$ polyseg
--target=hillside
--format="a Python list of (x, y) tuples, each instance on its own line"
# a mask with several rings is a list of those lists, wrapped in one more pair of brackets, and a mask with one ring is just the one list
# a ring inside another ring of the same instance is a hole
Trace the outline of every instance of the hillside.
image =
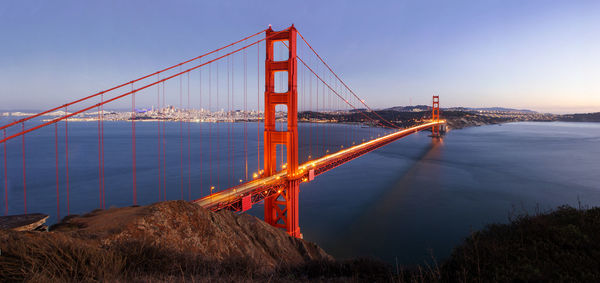
[(146, 206), (115, 208), (95, 211), (86, 215), (67, 217), (52, 227), (50, 232), (28, 232), (0, 231), (0, 281), (67, 281), (71, 279), (87, 281), (144, 278), (164, 279), (170, 276), (213, 276), (219, 278), (247, 278), (247, 273), (260, 274), (272, 272), (277, 268), (300, 266), (313, 261), (332, 261), (334, 259), (313, 243), (291, 237), (281, 230), (277, 229), (254, 217), (246, 214), (236, 214), (226, 211), (215, 213), (185, 201), (169, 201)]
[(560, 121), (577, 122), (600, 122), (600, 112), (595, 112), (597, 113), (576, 114), (571, 114), (561, 115), (559, 119)]
[(530, 282), (562, 281), (577, 282), (600, 282), (600, 208), (584, 209), (561, 207), (551, 212), (517, 216), (509, 224), (492, 224), (481, 230), (474, 232), (455, 248), (449, 258), (441, 262), (410, 267), (394, 266), (372, 259), (335, 260), (316, 245), (300, 239), (296, 239), (252, 216), (224, 211), (215, 213), (183, 201), (170, 201), (147, 206), (116, 208), (95, 211), (86, 215), (66, 217), (49, 232), (24, 232), (0, 230), (0, 281), (51, 282), (251, 282), (304, 282), (309, 281), (332, 282)]
[[(319, 112), (312, 112), (308, 111), (299, 113), (299, 122), (315, 121), (341, 123), (363, 123), (369, 125), (376, 123), (372, 119), (378, 121), (384, 119), (401, 128), (408, 128), (422, 123), (431, 118), (431, 111), (403, 111), (391, 110), (396, 108), (381, 110), (375, 111), (376, 115), (370, 112), (331, 113)], [(557, 121), (559, 116), (547, 114), (529, 113), (484, 113), (484, 114), (471, 111), (465, 111), (445, 110), (441, 112), (441, 118), (447, 121), (447, 125), (449, 129), (459, 129), (468, 127), (512, 122), (529, 121)], [(390, 127), (388, 123), (381, 121), (377, 126)]]
[(455, 248), (452, 254), (442, 267), (442, 276), (445, 280), (456, 281), (505, 282), (600, 282), (600, 208), (580, 209), (564, 206), (553, 211), (531, 215), (518, 216), (508, 224), (493, 224), (480, 231), (475, 232), (465, 239), (464, 243)]
[[(553, 114), (543, 114), (528, 110), (522, 110), (502, 108), (480, 108), (488, 113), (478, 113), (477, 109), (461, 108), (445, 109), (441, 111), (441, 118), (447, 121), (447, 125), (449, 129), (459, 129), (468, 127), (515, 122), (531, 121), (542, 122), (562, 121), (571, 122), (600, 122), (600, 113), (574, 114), (557, 115)], [(379, 123), (377, 126), (389, 127), (390, 125), (384, 122), (375, 122), (371, 119), (378, 121), (382, 118), (390, 122), (399, 127), (405, 128), (415, 126), (431, 118), (431, 114), (430, 110), (422, 111), (422, 108), (428, 109), (428, 106), (400, 107), (401, 106), (375, 111), (376, 115), (370, 112), (352, 111), (348, 113), (338, 113), (316, 112), (305, 111), (299, 113), (299, 120), (302, 122), (313, 121), (343, 123), (361, 123), (372, 125)]]

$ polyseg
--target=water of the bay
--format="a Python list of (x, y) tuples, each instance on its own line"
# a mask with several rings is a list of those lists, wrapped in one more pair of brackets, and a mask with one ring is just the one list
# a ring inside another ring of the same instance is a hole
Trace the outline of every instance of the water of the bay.
[[(450, 131), (442, 141), (432, 140), (425, 132), (409, 136), (319, 176), (313, 182), (302, 184), (300, 196), (300, 217), (301, 229), (305, 239), (316, 243), (338, 258), (371, 256), (403, 264), (418, 264), (435, 257), (438, 261), (448, 256), (452, 248), (472, 231), (492, 222), (507, 222), (511, 213), (550, 209), (562, 204), (597, 206), (600, 200), (600, 123), (543, 123), (539, 122), (484, 126)], [(243, 160), (243, 124), (192, 124), (190, 130), (192, 138), (190, 166), (191, 174), (187, 174), (187, 124), (166, 123), (167, 199), (192, 198), (206, 194), (210, 185), (220, 182), (219, 187), (231, 185), (231, 175), (246, 177), (239, 160)], [(70, 213), (84, 213), (98, 207), (99, 201), (97, 128), (95, 123), (69, 123)], [(56, 215), (56, 184), (54, 128), (26, 136), (26, 155), (28, 211), (49, 213), (53, 222)], [(130, 122), (106, 122), (105, 127), (105, 166), (107, 207), (132, 205)], [(158, 201), (158, 131), (156, 123), (136, 123), (137, 165), (137, 195), (139, 205)], [(347, 125), (318, 125), (300, 124), (301, 156), (322, 154), (324, 150), (334, 150), (341, 144), (350, 145), (348, 140), (334, 139), (353, 133), (355, 138), (378, 134), (383, 131)], [(8, 143), (9, 213), (23, 213), (22, 159), (21, 139)], [(66, 213), (64, 124), (58, 129), (60, 213), (62, 218)], [(249, 172), (256, 171), (262, 129), (247, 123)], [(262, 206), (258, 205), (249, 212), (262, 217)], [(212, 142), (193, 137), (209, 136), (213, 135)], [(221, 170), (205, 168), (210, 162)], [(233, 170), (226, 170), (233, 159)], [(0, 176), (2, 189), (5, 180)], [(180, 158), (183, 148), (184, 158)]]
[(418, 264), (435, 257), (438, 261), (448, 256), (454, 246), (473, 231), (493, 222), (507, 223), (510, 215), (516, 213), (542, 211), (566, 204), (593, 206), (600, 206), (600, 123), (531, 122), (484, 126), (450, 131), (442, 141), (431, 140), (425, 133), (410, 136), (387, 146), (345, 165), (305, 186), (301, 195), (302, 209), (300, 213), (304, 237), (315, 242), (337, 257), (375, 256), (392, 263)]

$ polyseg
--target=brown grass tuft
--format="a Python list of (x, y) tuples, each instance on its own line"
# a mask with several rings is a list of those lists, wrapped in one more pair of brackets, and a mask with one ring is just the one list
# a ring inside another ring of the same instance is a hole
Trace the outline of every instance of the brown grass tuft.
[(0, 231), (0, 249), (2, 253), (0, 257), (0, 281), (59, 282), (84, 281), (98, 281), (115, 279), (122, 269), (125, 263), (122, 257), (112, 252), (73, 238), (59, 234), (49, 233), (29, 233), (9, 231)]

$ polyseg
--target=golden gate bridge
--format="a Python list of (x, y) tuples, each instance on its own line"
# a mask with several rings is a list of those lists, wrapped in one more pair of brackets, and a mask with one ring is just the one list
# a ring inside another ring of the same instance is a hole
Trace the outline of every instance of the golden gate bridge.
[[(71, 183), (73, 168), (79, 166), (70, 159), (69, 141), (74, 129), (69, 127), (69, 122), (83, 115), (97, 122), (97, 152), (87, 158), (98, 160), (96, 176), (98, 208), (106, 209), (106, 185), (105, 126), (107, 116), (105, 106), (121, 107), (127, 104), (126, 120), (131, 124), (130, 144), (117, 149), (131, 156), (131, 203), (138, 205), (138, 157), (147, 155), (152, 157), (157, 201), (167, 201), (167, 140), (176, 140), (179, 151), (169, 159), (178, 159), (179, 198), (188, 200), (213, 211), (224, 209), (246, 211), (258, 202), (264, 202), (264, 220), (271, 225), (284, 229), (292, 236), (301, 237), (298, 215), (300, 185), (334, 168), (390, 143), (419, 131), (431, 129), (432, 137), (438, 137), (445, 121), (440, 119), (439, 96), (433, 96), (431, 118), (424, 117), (420, 124), (404, 129), (381, 116), (353, 91), (314, 49), (300, 32), (293, 26), (276, 32), (270, 27), (207, 53), (102, 91), (9, 123), (0, 127), (2, 134), (0, 144), (3, 149), (2, 172), (4, 183), (4, 215), (8, 214), (10, 202), (19, 202), (27, 214), (27, 181), (37, 176), (27, 176), (27, 169), (32, 160), (45, 159), (47, 163), (45, 169), (54, 171), (55, 184), (52, 193), (56, 193), (56, 217), (60, 217), (61, 207), (71, 214), (71, 194), (78, 188)], [(135, 104), (156, 104), (155, 118), (148, 120), (155, 125), (155, 152), (139, 151), (135, 125), (148, 117), (140, 117)], [(370, 125), (370, 130), (366, 132), (357, 127), (349, 127), (339, 136), (333, 137), (332, 130), (320, 124), (332, 124), (337, 121), (323, 121), (308, 118), (298, 121), (300, 113), (329, 113), (331, 118), (347, 115), (360, 115), (359, 124)], [(9, 199), (9, 168), (7, 147), (9, 143), (20, 146), (20, 164), (10, 163), (11, 167), (20, 166), (22, 200)], [(192, 135), (191, 123), (195, 122), (190, 114), (195, 107), (204, 115), (220, 117), (227, 132), (226, 142), (215, 141), (217, 118), (199, 124), (209, 130)], [(54, 133), (43, 137), (53, 150), (43, 155), (27, 156), (27, 138), (42, 129)], [(175, 119), (165, 117), (164, 109), (178, 98), (179, 106)], [(180, 133), (174, 138), (166, 134), (169, 123), (178, 123)], [(197, 156), (202, 161), (197, 168), (192, 168), (192, 156)], [(227, 173), (220, 172), (219, 160), (226, 160)], [(251, 71), (256, 71), (256, 88), (250, 84)], [(234, 122), (243, 123), (241, 134), (235, 133)], [(192, 173), (195, 169), (200, 172), (198, 182), (192, 182)], [(249, 123), (257, 123), (257, 131), (251, 134), (248, 128)], [(307, 123), (303, 135), (299, 135), (299, 123)], [(202, 144), (197, 152), (193, 152), (191, 144)], [(121, 184), (110, 189), (120, 190), (129, 185)], [(386, 129), (385, 134), (377, 133), (374, 128)], [(334, 139), (345, 141), (341, 145), (335, 144)], [(193, 106), (191, 102), (196, 95), (198, 100)], [(255, 141), (258, 147), (249, 148)], [(248, 109), (256, 101), (255, 109)], [(40, 119), (54, 114), (51, 119)], [(243, 147), (235, 146), (241, 140)], [(143, 194), (149, 193), (144, 187)], [(252, 96), (256, 91), (256, 100)]]

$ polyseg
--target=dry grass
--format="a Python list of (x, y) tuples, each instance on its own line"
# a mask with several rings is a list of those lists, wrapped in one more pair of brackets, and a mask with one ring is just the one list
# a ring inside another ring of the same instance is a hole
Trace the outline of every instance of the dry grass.
[(250, 259), (240, 258), (211, 261), (193, 253), (182, 253), (154, 244), (148, 239), (133, 239), (103, 247), (96, 241), (73, 238), (62, 233), (22, 232), (0, 231), (0, 281), (41, 282), (298, 282), (314, 281), (321, 282), (460, 282), (483, 281), (577, 281), (600, 282), (600, 208), (588, 209), (577, 209), (569, 207), (561, 207), (554, 211), (532, 215), (519, 215), (509, 224), (501, 225), (495, 224), (473, 234), (454, 250), (450, 258), (438, 266), (434, 258), (431, 265), (423, 265), (405, 269), (373, 259), (357, 259), (342, 261), (312, 261), (296, 266), (280, 266), (270, 271)]
[(600, 208), (584, 209), (564, 206), (545, 213), (539, 212), (533, 215), (523, 214), (517, 216), (508, 224), (498, 224), (490, 225), (481, 231), (476, 232), (466, 239), (462, 245), (456, 247), (449, 259), (445, 263), (442, 270), (443, 278), (457, 282), (478, 281), (488, 282), (493, 281), (528, 281), (543, 282), (547, 281), (576, 282), (600, 282)]
[(252, 280), (254, 276), (261, 275), (260, 268), (247, 259), (226, 259), (219, 262), (208, 261), (195, 254), (184, 254), (153, 245), (148, 240), (140, 240), (121, 242), (109, 247), (102, 247), (96, 242), (88, 242), (66, 236), (60, 233), (27, 233), (8, 231), (0, 231), (0, 281), (41, 282), (75, 282), (144, 281), (176, 281), (187, 280), (196, 281), (209, 278), (235, 278)]
[(39, 282), (217, 282), (287, 282), (310, 281), (333, 282), (385, 282), (398, 281), (386, 263), (372, 259), (359, 259), (344, 261), (314, 261), (298, 266), (280, 266), (274, 271), (266, 271), (259, 265), (248, 259), (239, 258), (222, 260), (218, 262), (206, 260), (196, 254), (185, 254), (154, 245), (148, 240), (142, 239), (120, 242), (109, 247), (100, 247), (99, 243), (72, 238), (60, 233), (29, 233), (6, 231), (0, 231), (0, 281)]
[(3, 231), (0, 234), (0, 249), (2, 253), (0, 257), (0, 281), (60, 282), (83, 281), (94, 281), (111, 280), (116, 278), (125, 265), (125, 260), (114, 253), (82, 241), (59, 234), (43, 233), (26, 233)]

